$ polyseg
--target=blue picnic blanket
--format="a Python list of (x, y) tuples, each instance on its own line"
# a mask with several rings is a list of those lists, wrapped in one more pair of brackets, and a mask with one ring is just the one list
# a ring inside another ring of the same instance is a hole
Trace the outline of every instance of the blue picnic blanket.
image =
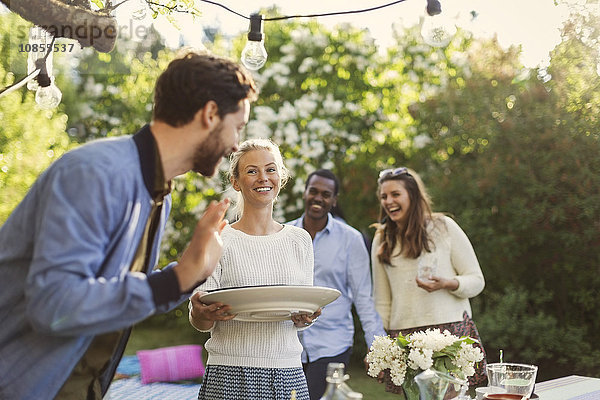
[(199, 384), (190, 385), (186, 384), (158, 383), (152, 383), (144, 385), (141, 382), (139, 376), (136, 377), (116, 380), (111, 385), (108, 393), (103, 400), (195, 400), (198, 398)]
[(197, 399), (200, 385), (196, 383), (177, 384), (171, 383), (153, 383), (142, 385), (140, 378), (140, 365), (137, 356), (124, 356), (117, 369), (117, 374), (129, 376), (128, 378), (124, 378), (113, 381), (107, 394), (104, 399), (107, 400), (193, 400)]
[(141, 369), (140, 363), (136, 355), (129, 356), (123, 356), (117, 368), (117, 374), (121, 374), (131, 376), (136, 375), (140, 375)]

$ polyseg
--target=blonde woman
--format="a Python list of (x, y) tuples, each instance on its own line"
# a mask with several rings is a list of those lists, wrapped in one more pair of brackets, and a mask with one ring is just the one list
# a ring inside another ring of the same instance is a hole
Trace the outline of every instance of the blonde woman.
[[(485, 281), (474, 250), (467, 236), (454, 220), (444, 214), (432, 212), (430, 199), (420, 178), (415, 172), (404, 167), (381, 171), (379, 176), (377, 193), (380, 203), (380, 224), (376, 224), (377, 228), (372, 247), (372, 260), (375, 306), (382, 319), (385, 330), (393, 337), (431, 328), (438, 328), (459, 336), (467, 335), (479, 341), (479, 334), (473, 321), (469, 299), (479, 294), (484, 289)], [(485, 359), (477, 366), (475, 375), (469, 378), (469, 384), (479, 386), (486, 384)], [(385, 378), (387, 391), (399, 393), (401, 389), (392, 383), (388, 372)], [(419, 267), (428, 267), (427, 274), (419, 273)]]
[(288, 172), (285, 167), (278, 147), (269, 140), (253, 139), (241, 144), (238, 151), (232, 154), (229, 173), (232, 186), (239, 193), (237, 205), (240, 220), (225, 227), (222, 233), (223, 245), (223, 254), (215, 271), (201, 287), (197, 288), (190, 300), (190, 322), (199, 331), (210, 332), (210, 339), (204, 344), (208, 353), (207, 370), (199, 394), (198, 399), (289, 399), (293, 390), (297, 399), (309, 399), (308, 391), (301, 361), (302, 348), (296, 332), (308, 328), (320, 313), (294, 316), (292, 320), (269, 322), (250, 322), (234, 320), (228, 305), (219, 303), (208, 305), (200, 303), (199, 296), (205, 291), (219, 288), (264, 285), (313, 285), (313, 254), (311, 237), (304, 229), (282, 224), (273, 219), (273, 206), (281, 189), (288, 179)]

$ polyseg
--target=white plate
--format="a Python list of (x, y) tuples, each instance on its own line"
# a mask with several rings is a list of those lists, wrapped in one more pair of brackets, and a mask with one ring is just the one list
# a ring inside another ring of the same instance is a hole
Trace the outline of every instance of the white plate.
[(290, 319), (293, 314), (300, 313), (313, 313), (320, 307), (327, 305), (339, 297), (341, 293), (337, 289), (315, 286), (276, 286), (263, 286), (223, 289), (211, 292), (200, 297), (201, 303), (208, 304), (219, 302), (231, 306), (231, 313), (236, 315), (235, 320), (257, 322), (264, 321), (278, 321)]

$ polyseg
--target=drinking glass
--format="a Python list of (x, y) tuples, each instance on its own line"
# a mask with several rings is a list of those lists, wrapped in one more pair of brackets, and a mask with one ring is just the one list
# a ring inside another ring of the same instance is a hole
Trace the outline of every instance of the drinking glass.
[(437, 275), (438, 266), (438, 262), (437, 257), (434, 253), (427, 253), (423, 252), (419, 257), (418, 266), (418, 279), (422, 281), (426, 281), (431, 280), (431, 277)]
[(538, 367), (534, 365), (513, 363), (492, 363), (487, 365), (487, 371), (489, 383), (489, 393), (492, 394), (502, 393), (529, 396), (533, 393)]
[[(456, 400), (461, 398), (468, 386), (467, 382), (445, 373), (436, 370), (428, 369), (415, 376), (414, 380), (418, 384), (421, 399), (426, 400), (440, 400), (452, 398)], [(458, 393), (460, 397), (455, 397)]]

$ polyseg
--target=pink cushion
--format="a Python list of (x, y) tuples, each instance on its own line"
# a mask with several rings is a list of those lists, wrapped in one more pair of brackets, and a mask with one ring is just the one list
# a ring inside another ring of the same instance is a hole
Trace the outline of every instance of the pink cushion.
[(142, 384), (154, 382), (164, 382), (198, 378), (204, 376), (205, 368), (202, 359), (202, 346), (198, 345), (181, 345), (179, 346), (167, 347), (151, 350), (141, 350), (136, 353), (139, 360), (141, 369), (141, 380)]

